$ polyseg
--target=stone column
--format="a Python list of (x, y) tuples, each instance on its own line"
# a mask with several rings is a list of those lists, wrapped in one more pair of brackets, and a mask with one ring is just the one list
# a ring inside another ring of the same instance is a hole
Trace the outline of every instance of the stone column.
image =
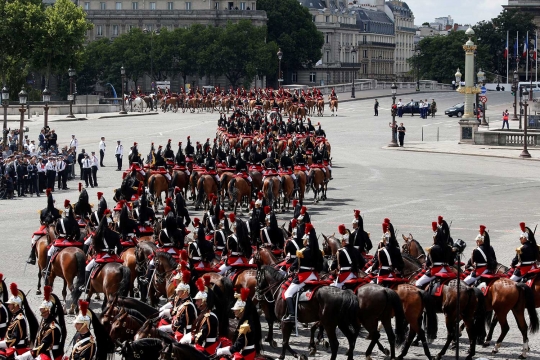
[(475, 94), (480, 92), (479, 88), (474, 86), (474, 53), (477, 47), (471, 39), (474, 34), (474, 32), (471, 27), (465, 32), (469, 37), (469, 39), (463, 47), (465, 51), (465, 87), (459, 87), (457, 91), (465, 95), (464, 114), (459, 122), (460, 126), (460, 143), (474, 143), (474, 134), (478, 129), (478, 122), (474, 113), (474, 105)]

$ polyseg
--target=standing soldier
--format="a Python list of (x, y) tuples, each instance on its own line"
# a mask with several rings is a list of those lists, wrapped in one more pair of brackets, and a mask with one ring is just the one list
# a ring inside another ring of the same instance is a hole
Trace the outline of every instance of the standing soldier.
[[(95, 358), (97, 360), (107, 360), (107, 350), (110, 345), (107, 340), (108, 334), (105, 330), (99, 319), (89, 308), (89, 303), (85, 301), (79, 300), (79, 307), (80, 311), (74, 322), (74, 325), (77, 332), (74, 337), (72, 343), (74, 343), (70, 357), (73, 360), (90, 360)], [(95, 335), (94, 337), (90, 331), (90, 326), (91, 324)]]

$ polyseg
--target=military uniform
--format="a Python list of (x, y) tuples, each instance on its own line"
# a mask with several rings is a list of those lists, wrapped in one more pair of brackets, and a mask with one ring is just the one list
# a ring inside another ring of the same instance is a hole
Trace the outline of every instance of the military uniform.
[(435, 279), (437, 273), (450, 273), (451, 271), (449, 264), (453, 262), (453, 256), (451, 247), (447, 243), (446, 235), (440, 227), (438, 227), (436, 222), (432, 222), (432, 228), (434, 232), (433, 239), (434, 237), (434, 245), (426, 249), (428, 254), (425, 265), (427, 270), (425, 274), (417, 280), (415, 285), (418, 287), (423, 287), (428, 283)]
[(27, 320), (25, 315), (22, 309), (19, 309), (17, 312), (13, 313), (10, 321), (4, 338), (3, 341), (0, 341), (0, 349), (14, 348), (16, 352), (20, 355), (27, 351), (27, 348), (30, 343), (29, 339), (29, 335), (27, 329)]
[(216, 350), (220, 343), (218, 340), (218, 333), (219, 321), (217, 316), (211, 311), (208, 309), (201, 314), (200, 314), (194, 327), (195, 329), (193, 332), (194, 336), (193, 337), (196, 349), (208, 355), (214, 355)]
[(497, 263), (494, 251), (490, 244), (489, 235), (485, 230), (485, 226), (481, 225), (480, 230), (480, 234), (477, 236), (476, 240), (480, 245), (473, 250), (471, 257), (469, 261), (469, 265), (474, 267), (473, 271), (464, 279), (464, 282), (471, 286), (474, 283), (484, 274), (492, 272)]
[(34, 347), (31, 352), (33, 357), (41, 356), (41, 360), (55, 360), (61, 359), (64, 353), (64, 349), (60, 346), (62, 338), (62, 332), (58, 325), (54, 319), (43, 319), (40, 325)]
[(525, 227), (525, 223), (519, 223), (522, 231), (520, 238), (524, 238), (526, 239), (521, 246), (516, 249), (516, 255), (512, 261), (511, 265), (515, 270), (510, 278), (512, 281), (519, 281), (531, 270), (536, 269), (536, 264), (538, 257), (539, 250), (533, 232), (527, 227)]
[(172, 325), (172, 330), (174, 331), (176, 340), (178, 341), (186, 334), (190, 334), (192, 330), (192, 326), (197, 318), (197, 310), (194, 304), (189, 296), (179, 305), (179, 306), (175, 308), (171, 314), (173, 317), (171, 325)]
[(95, 340), (91, 334), (92, 333), (88, 332), (84, 334), (77, 334), (74, 340), (75, 342), (70, 358), (70, 360), (92, 360), (96, 354), (97, 348)]

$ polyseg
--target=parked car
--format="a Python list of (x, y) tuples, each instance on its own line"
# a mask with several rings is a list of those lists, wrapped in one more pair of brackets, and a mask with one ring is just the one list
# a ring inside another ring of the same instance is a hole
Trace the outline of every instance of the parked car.
[[(464, 114), (464, 103), (459, 103), (445, 110), (445, 115), (447, 115), (451, 117), (455, 116), (460, 117)], [(479, 107), (482, 112), (483, 110), (483, 104), (479, 104)], [(477, 112), (475, 108), (473, 111), (476, 116)]]
[[(419, 107), (419, 101), (413, 101), (403, 106), (403, 113), (406, 114), (420, 114)], [(428, 115), (432, 114), (431, 113), (431, 109), (432, 108), (428, 107)]]

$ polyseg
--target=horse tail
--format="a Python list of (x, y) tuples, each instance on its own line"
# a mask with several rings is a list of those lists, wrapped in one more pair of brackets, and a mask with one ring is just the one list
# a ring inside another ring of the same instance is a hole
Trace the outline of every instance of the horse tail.
[(435, 339), (437, 335), (438, 324), (438, 320), (436, 312), (435, 302), (433, 296), (427, 291), (420, 290), (421, 295), (423, 304), (426, 314), (427, 325), (426, 328), (426, 335), (429, 342)]
[(397, 293), (393, 290), (387, 289), (386, 294), (394, 312), (396, 326), (395, 330), (396, 342), (396, 346), (399, 346), (403, 344), (405, 340), (405, 327), (406, 323), (405, 316), (402, 303), (400, 298)]
[(534, 333), (538, 332), (539, 328), (539, 322), (538, 315), (536, 310), (535, 303), (534, 294), (532, 289), (524, 283), (517, 283), (516, 286), (520, 289), (524, 296), (525, 300), (525, 306), (528, 312), (530, 322), (529, 327), (529, 331), (534, 334)]
[(351, 291), (345, 291), (341, 293), (341, 303), (337, 302), (333, 302), (336, 304), (340, 304), (338, 313), (338, 325), (348, 328), (357, 326), (357, 321), (359, 314), (359, 309), (358, 299), (356, 295)]
[(174, 189), (175, 185), (176, 186), (178, 178), (178, 174), (180, 173), (176, 172), (175, 172), (170, 183), (170, 189)]
[(270, 177), (269, 181), (268, 179), (269, 185), (267, 191), (267, 197), (269, 206), (272, 207), (273, 203), (273, 181), (274, 181), (272, 177)]
[[(71, 304), (77, 304), (81, 294), (80, 288), (85, 285), (85, 271), (86, 263), (85, 254), (78, 252), (75, 253), (75, 258), (77, 265), (77, 279), (73, 286), (73, 289), (71, 293)], [(67, 303), (66, 306), (67, 308)]]
[(149, 187), (149, 191), (152, 196), (154, 196), (155, 192), (154, 191), (154, 186), (156, 177), (154, 176), (153, 175), (150, 179), (148, 187)]
[(485, 323), (488, 316), (488, 312), (486, 310), (485, 301), (485, 297), (483, 293), (480, 289), (474, 287), (468, 289), (469, 296), (476, 296), (477, 302), (477, 307), (474, 313), (474, 328), (477, 340), (480, 342), (483, 342), (486, 336), (486, 328)]
[(228, 186), (228, 191), (232, 199), (235, 199), (237, 194), (235, 193), (237, 192), (235, 188), (236, 184), (236, 180), (234, 177), (229, 181)]
[(201, 204), (203, 200), (204, 190), (204, 177), (200, 177), (198, 180), (197, 185), (197, 203), (200, 204)]
[[(227, 294), (224, 294), (222, 290), (216, 284), (213, 288), (215, 303), (214, 302), (215, 310), (216, 314), (219, 320), (219, 332), (220, 336), (227, 336), (229, 329), (229, 312), (230, 306), (229, 308), (228, 298)], [(232, 283), (231, 288), (232, 290)]]
[(127, 296), (130, 286), (131, 278), (130, 269), (127, 267), (122, 265), (120, 268), (120, 271), (122, 275), (122, 279), (120, 282), (118, 290), (118, 294), (121, 296)]
[(224, 276), (221, 280), (223, 285), (223, 292), (226, 297), (228, 301), (229, 307), (228, 306), (229, 309), (233, 306), (235, 301), (234, 294), (234, 290), (233, 285), (231, 280), (228, 276)]

